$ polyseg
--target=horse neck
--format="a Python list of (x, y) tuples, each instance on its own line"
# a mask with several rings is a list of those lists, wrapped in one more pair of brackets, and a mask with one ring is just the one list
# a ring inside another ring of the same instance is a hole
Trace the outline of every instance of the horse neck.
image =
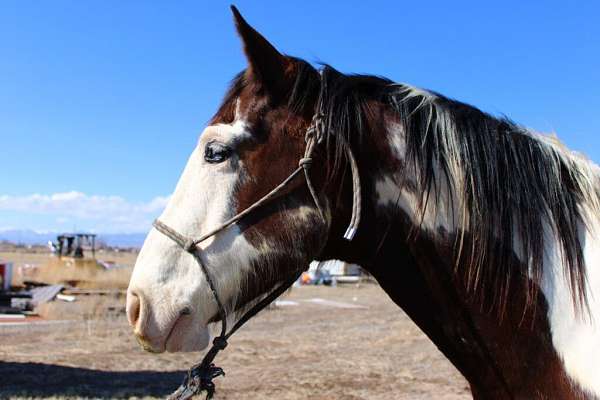
[[(484, 293), (472, 291), (464, 274), (459, 273), (466, 267), (455, 262), (456, 224), (452, 217), (456, 213), (449, 205), (458, 203), (448, 197), (448, 192), (442, 186), (424, 214), (419, 212), (414, 191), (409, 186), (402, 186), (393, 171), (399, 167), (389, 151), (402, 142), (396, 137), (385, 137), (391, 133), (389, 129), (378, 138), (374, 136), (369, 144), (379, 156), (368, 159), (360, 156), (361, 176), (375, 178), (363, 179), (363, 216), (357, 237), (351, 243), (339, 238), (345, 228), (343, 222), (348, 218), (348, 207), (341, 207), (333, 217), (330, 239), (322, 255), (322, 259), (335, 258), (360, 264), (375, 277), (386, 292), (410, 317), (469, 381), (475, 398), (498, 399), (534, 397), (547, 392), (549, 398), (588, 398), (572, 384), (557, 353), (553, 347), (548, 318), (548, 304), (540, 292), (533, 300), (527, 298), (528, 288), (521, 275), (515, 274), (510, 278), (510, 301), (500, 316), (494, 298), (485, 298)], [(342, 185), (342, 198), (350, 198), (347, 182)], [(519, 270), (525, 270), (516, 257), (512, 261)], [(468, 248), (471, 239), (467, 234), (463, 239)], [(380, 147), (382, 143), (389, 144), (387, 150)]]

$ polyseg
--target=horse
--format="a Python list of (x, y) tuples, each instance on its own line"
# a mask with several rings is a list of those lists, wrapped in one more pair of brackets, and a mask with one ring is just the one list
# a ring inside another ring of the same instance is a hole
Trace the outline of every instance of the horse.
[(136, 262), (127, 293), (127, 316), (138, 340), (148, 352), (200, 351), (209, 345), (209, 324), (235, 319), (279, 295), (312, 260), (337, 259), (360, 265), (374, 277), (388, 295), (408, 315), (467, 380), (474, 399), (600, 399), (600, 243), (600, 169), (583, 156), (565, 148), (556, 138), (539, 134), (504, 117), (499, 118), (435, 92), (373, 76), (344, 74), (325, 64), (316, 67), (304, 60), (283, 54), (245, 21), (236, 8), (232, 8), (236, 27), (248, 64), (234, 79), (221, 104), (201, 136), (159, 221), (148, 235)]

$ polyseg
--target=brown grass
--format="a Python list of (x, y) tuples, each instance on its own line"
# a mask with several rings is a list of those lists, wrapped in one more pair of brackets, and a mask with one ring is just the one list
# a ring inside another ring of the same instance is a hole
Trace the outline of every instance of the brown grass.
[[(465, 400), (471, 398), (465, 381), (399, 308), (376, 285), (363, 285), (359, 287), (307, 287), (293, 289), (287, 299), (299, 302), (298, 306), (278, 307), (260, 314), (232, 338), (229, 347), (217, 358), (217, 364), (225, 368), (228, 376), (215, 380), (218, 393), (214, 400), (393, 400)], [(140, 350), (123, 316), (110, 316), (101, 320), (74, 321), (68, 324), (34, 327), (0, 331), (0, 398), (11, 398), (16, 400), (41, 399), (65, 400), (100, 399), (163, 398), (179, 384), (183, 376), (181, 372), (199, 359), (200, 354), (149, 354)], [(343, 309), (327, 307), (306, 301), (315, 297), (363, 305), (366, 309)]]
[(20, 248), (3, 251), (0, 251), (0, 259), (12, 262), (14, 266), (13, 285), (22, 285), (25, 280), (32, 280), (51, 284), (60, 283), (72, 284), (81, 288), (103, 288), (126, 289), (137, 254), (132, 252), (98, 251), (97, 258), (123, 266), (125, 268), (106, 269), (91, 258), (77, 259), (66, 257), (58, 258), (46, 252)]
[(40, 317), (50, 320), (82, 320), (86, 321), (93, 320), (102, 320), (108, 318), (125, 315), (125, 293), (116, 293), (109, 295), (78, 295), (75, 302), (66, 302), (58, 300), (53, 301), (37, 306), (35, 310)]
[[(215, 400), (362, 400), (410, 399), (465, 400), (470, 398), (465, 381), (396, 305), (376, 285), (369, 284), (358, 287), (306, 287), (291, 290), (286, 296), (300, 305), (273, 308), (260, 314), (232, 338), (230, 345), (216, 362), (227, 370), (227, 377), (217, 379), (218, 393)], [(18, 327), (0, 327), (0, 399), (28, 400), (139, 399), (161, 399), (177, 387), (182, 378), (182, 371), (199, 360), (200, 354), (148, 354), (139, 349), (124, 315), (124, 295), (117, 293), (104, 296), (78, 296), (74, 303), (54, 301), (39, 307), (37, 311), (46, 319), (69, 320)], [(124, 289), (127, 285), (132, 267), (107, 271), (90, 260), (57, 259), (45, 254), (17, 252), (13, 254), (0, 253), (0, 258), (26, 263), (37, 262), (34, 277), (52, 282), (77, 281), (79, 286)], [(355, 309), (333, 308), (310, 302), (313, 297), (358, 304), (367, 308)], [(132, 266), (136, 256), (129, 254), (127, 259)]]
[(52, 284), (65, 283), (81, 288), (103, 288), (126, 289), (132, 272), (132, 267), (127, 267), (111, 269), (106, 269), (94, 259), (86, 259), (60, 258), (52, 257), (48, 261), (31, 272), (30, 277), (31, 280)]

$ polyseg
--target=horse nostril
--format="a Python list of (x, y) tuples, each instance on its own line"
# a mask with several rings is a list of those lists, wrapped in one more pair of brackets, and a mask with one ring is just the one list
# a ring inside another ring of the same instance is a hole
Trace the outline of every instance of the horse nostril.
[(139, 319), (140, 315), (140, 310), (141, 306), (139, 297), (134, 291), (129, 291), (127, 295), (126, 310), (128, 320), (131, 326), (135, 327)]
[(183, 316), (187, 315), (191, 315), (192, 312), (190, 307), (185, 307), (180, 311), (180, 315)]

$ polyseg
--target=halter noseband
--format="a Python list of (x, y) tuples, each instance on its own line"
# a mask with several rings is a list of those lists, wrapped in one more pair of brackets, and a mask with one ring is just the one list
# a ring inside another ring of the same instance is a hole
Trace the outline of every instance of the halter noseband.
[[(221, 330), (220, 335), (214, 338), (212, 346), (201, 361), (189, 370), (182, 384), (174, 393), (169, 396), (167, 400), (186, 400), (199, 393), (206, 391), (208, 399), (212, 398), (215, 391), (215, 386), (211, 379), (225, 374), (223, 370), (212, 363), (218, 352), (226, 348), (228, 339), (243, 325), (251, 318), (267, 306), (289, 288), (298, 278), (304, 270), (295, 271), (291, 278), (281, 283), (263, 299), (247, 311), (227, 333), (227, 313), (216, 289), (215, 282), (200, 255), (198, 244), (219, 233), (271, 200), (290, 183), (303, 171), (308, 189), (321, 217), (325, 220), (325, 216), (309, 174), (313, 161), (312, 157), (317, 145), (323, 142), (325, 131), (325, 115), (320, 111), (314, 115), (305, 135), (306, 147), (304, 155), (299, 161), (298, 166), (285, 180), (267, 194), (245, 209), (209, 232), (196, 239), (184, 235), (157, 219), (153, 223), (154, 228), (172, 240), (183, 249), (194, 257), (205, 276), (218, 308), (219, 317), (221, 321)], [(355, 234), (360, 221), (361, 201), (360, 183), (357, 164), (348, 144), (345, 149), (351, 169), (353, 186), (353, 202), (352, 215), (349, 226), (344, 235), (344, 239), (351, 240)]]

